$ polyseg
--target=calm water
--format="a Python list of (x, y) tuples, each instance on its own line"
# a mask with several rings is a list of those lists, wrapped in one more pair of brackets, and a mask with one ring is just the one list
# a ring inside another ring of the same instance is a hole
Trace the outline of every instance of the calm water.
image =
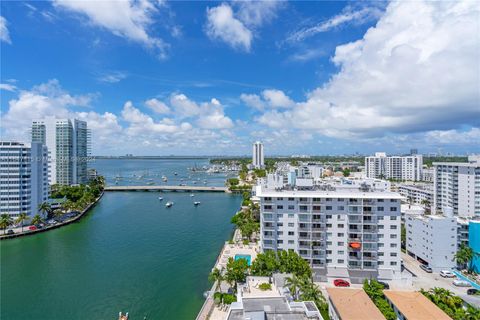
[[(155, 185), (176, 185), (185, 184), (191, 186), (201, 186), (205, 185), (212, 186), (223, 186), (227, 177), (232, 177), (234, 173), (209, 173), (199, 170), (210, 163), (207, 159), (184, 160), (166, 159), (159, 160), (135, 159), (128, 160), (120, 159), (98, 159), (91, 163), (91, 166), (97, 169), (99, 173), (105, 176), (107, 184), (114, 185), (116, 181), (118, 185), (145, 185), (148, 183)], [(166, 182), (162, 180), (163, 175), (167, 178)], [(187, 168), (194, 168), (198, 170), (187, 170)]]
[[(34, 236), (0, 242), (1, 256), (1, 319), (116, 319), (119, 311), (129, 311), (132, 320), (141, 319), (146, 315), (150, 319), (194, 319), (203, 302), (202, 293), (209, 288), (207, 277), (223, 243), (230, 235), (232, 227), (229, 221), (241, 202), (239, 197), (218, 193), (198, 193), (192, 198), (189, 193), (160, 193), (164, 198), (163, 203), (158, 200), (159, 192), (123, 192), (119, 193), (107, 193), (96, 207), (78, 223)], [(126, 172), (131, 160), (102, 160), (104, 166), (113, 171), (116, 166)], [(190, 161), (177, 161), (175, 170), (179, 172)], [(166, 201), (174, 201), (174, 207), (167, 209), (164, 205)], [(195, 208), (192, 201), (201, 201), (201, 205)], [(161, 161), (157, 161), (156, 167), (162, 166)]]

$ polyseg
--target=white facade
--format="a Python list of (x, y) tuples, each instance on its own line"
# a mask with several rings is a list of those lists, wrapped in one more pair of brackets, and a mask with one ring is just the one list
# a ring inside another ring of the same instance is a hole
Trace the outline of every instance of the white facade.
[[(400, 227), (401, 221), (400, 205), (402, 198), (399, 194), (385, 191), (371, 191), (335, 186), (298, 191), (285, 189), (281, 190), (270, 189), (265, 186), (256, 186), (256, 195), (260, 200), (261, 222), (261, 247), (262, 251), (273, 250), (293, 250), (312, 265), (316, 280), (325, 280), (329, 277), (345, 277), (358, 284), (366, 278), (395, 279), (400, 278)], [(359, 244), (360, 248), (353, 248)]]
[(253, 144), (253, 148), (252, 161), (253, 168), (259, 169), (264, 167), (264, 147), (262, 143), (258, 141)]
[(422, 171), (422, 176), (423, 176), (422, 180), (426, 182), (433, 182), (434, 180), (434, 176), (435, 172), (434, 168), (423, 168)]
[(57, 119), (53, 117), (48, 117), (41, 120), (34, 120), (32, 124), (32, 142), (40, 142), (47, 145), (49, 152), (49, 162), (51, 173), (50, 180), (50, 184), (62, 184), (67, 185), (85, 183), (87, 182), (87, 157), (89, 153), (89, 133), (86, 122), (75, 119)]
[(449, 270), (455, 267), (454, 257), (457, 250), (457, 219), (454, 217), (448, 217), (437, 215), (431, 215), (427, 216), (406, 216), (406, 248), (408, 253), (413, 256), (427, 262), (434, 272), (438, 272), (442, 270)]
[(365, 157), (365, 173), (368, 178), (380, 178), (402, 180), (420, 181), (423, 177), (422, 176), (423, 159), (422, 155), (396, 156), (387, 156), (386, 153), (378, 152), (373, 156)]
[(441, 212), (449, 209), (453, 210), (453, 214), (462, 217), (469, 217), (480, 216), (480, 160), (476, 157), (469, 157), (470, 162), (464, 163), (433, 163), (435, 169), (434, 182), (434, 189), (435, 193), (434, 202), (434, 207)]
[(413, 185), (403, 184), (398, 186), (398, 192), (403, 196), (409, 201), (416, 204), (425, 204), (427, 201), (431, 206), (433, 203), (433, 185)]
[(48, 177), (47, 148), (42, 144), (33, 142), (31, 146), (19, 142), (3, 141), (0, 144), (0, 203), (0, 212), (16, 217), (21, 213), (25, 213), (29, 215), (35, 215), (38, 211), (38, 206), (43, 202), (47, 201), (48, 197)]

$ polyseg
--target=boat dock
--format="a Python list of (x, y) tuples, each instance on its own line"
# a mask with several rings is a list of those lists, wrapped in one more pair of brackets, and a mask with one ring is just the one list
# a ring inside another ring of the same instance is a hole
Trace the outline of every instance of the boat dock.
[(172, 185), (172, 186), (163, 185), (159, 186), (151, 185), (141, 185), (133, 186), (129, 185), (123, 186), (115, 185), (117, 186), (108, 186), (104, 188), (104, 191), (170, 191), (177, 192), (175, 191), (194, 192), (229, 192), (227, 187), (202, 186), (176, 186)]

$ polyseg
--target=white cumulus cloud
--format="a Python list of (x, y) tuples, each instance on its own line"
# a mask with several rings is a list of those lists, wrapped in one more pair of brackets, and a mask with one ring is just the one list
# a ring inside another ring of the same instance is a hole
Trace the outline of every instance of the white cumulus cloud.
[(7, 20), (2, 16), (0, 16), (0, 40), (11, 44), (11, 41), (9, 31), (7, 27)]
[(98, 26), (110, 31), (116, 35), (144, 45), (148, 48), (155, 50), (160, 59), (166, 58), (168, 45), (160, 38), (154, 36), (149, 33), (149, 29), (154, 23), (153, 15), (157, 13), (161, 4), (156, 1), (145, 0), (137, 1), (132, 0), (120, 1), (87, 1), (65, 0), (54, 0), (54, 5), (58, 8), (60, 8), (87, 16), (91, 24)]
[(157, 99), (153, 98), (145, 101), (145, 105), (150, 108), (150, 109), (156, 113), (161, 114), (166, 114), (170, 113), (170, 108), (163, 102)]
[[(435, 130), (454, 130), (463, 125), (478, 127), (480, 123), (480, 81), (478, 51), (480, 40), (478, 36), (480, 9), (477, 2), (471, 1), (444, 2), (426, 1), (394, 1), (389, 4), (376, 26), (369, 29), (362, 39), (337, 47), (332, 61), (338, 66), (340, 71), (332, 76), (329, 82), (308, 94), (306, 101), (297, 103), (295, 107), (283, 112), (269, 110), (258, 118), (259, 123), (274, 127), (292, 125), (302, 129), (313, 130), (327, 136), (347, 138), (383, 136), (388, 133), (425, 132)], [(297, 119), (292, 124), (291, 118)]]

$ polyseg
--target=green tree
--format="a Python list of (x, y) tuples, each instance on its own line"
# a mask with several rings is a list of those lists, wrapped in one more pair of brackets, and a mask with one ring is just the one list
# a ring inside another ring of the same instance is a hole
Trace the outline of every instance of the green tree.
[(373, 279), (365, 279), (363, 285), (364, 290), (387, 320), (395, 320), (397, 319), (396, 315), (394, 311), (385, 298), (383, 292), (384, 286), (377, 281)]
[(285, 278), (285, 284), (286, 286), (290, 291), (292, 293), (295, 300), (298, 300), (299, 296), (299, 291), (302, 285), (302, 279), (296, 276), (297, 275), (293, 275), (290, 277)]
[(349, 177), (351, 173), (350, 169), (346, 168), (342, 170), (344, 177)]
[(39, 205), (38, 210), (42, 213), (44, 218), (47, 218), (50, 214), (52, 209), (50, 204), (48, 202), (44, 202)]
[(41, 216), (37, 214), (37, 215), (34, 216), (31, 221), (32, 225), (36, 225), (42, 223), (43, 221), (42, 217)]
[(24, 222), (29, 220), (29, 216), (25, 213), (20, 213), (16, 220), (15, 221), (16, 223), (21, 224), (21, 232), (23, 232)]
[(278, 261), (276, 255), (274, 251), (266, 251), (265, 253), (261, 253), (257, 255), (256, 259), (252, 262), (251, 269), (252, 274), (258, 276), (270, 276), (278, 270)]
[(246, 259), (242, 259), (234, 260), (231, 256), (227, 263), (225, 275), (225, 279), (236, 291), (237, 283), (245, 282), (249, 267)]
[(467, 267), (469, 271), (470, 272), (472, 268), (471, 263), (474, 257), (474, 251), (469, 247), (462, 244), (459, 249), (456, 253), (454, 257), (458, 264), (463, 265), (467, 265)]
[(6, 233), (6, 229), (13, 224), (13, 220), (10, 215), (6, 214), (1, 214), (0, 219), (0, 227), (4, 230), (4, 234)]
[(221, 282), (222, 282), (224, 278), (221, 272), (222, 271), (217, 268), (214, 268), (208, 277), (209, 281), (214, 282), (216, 282), (215, 292), (221, 286)]

